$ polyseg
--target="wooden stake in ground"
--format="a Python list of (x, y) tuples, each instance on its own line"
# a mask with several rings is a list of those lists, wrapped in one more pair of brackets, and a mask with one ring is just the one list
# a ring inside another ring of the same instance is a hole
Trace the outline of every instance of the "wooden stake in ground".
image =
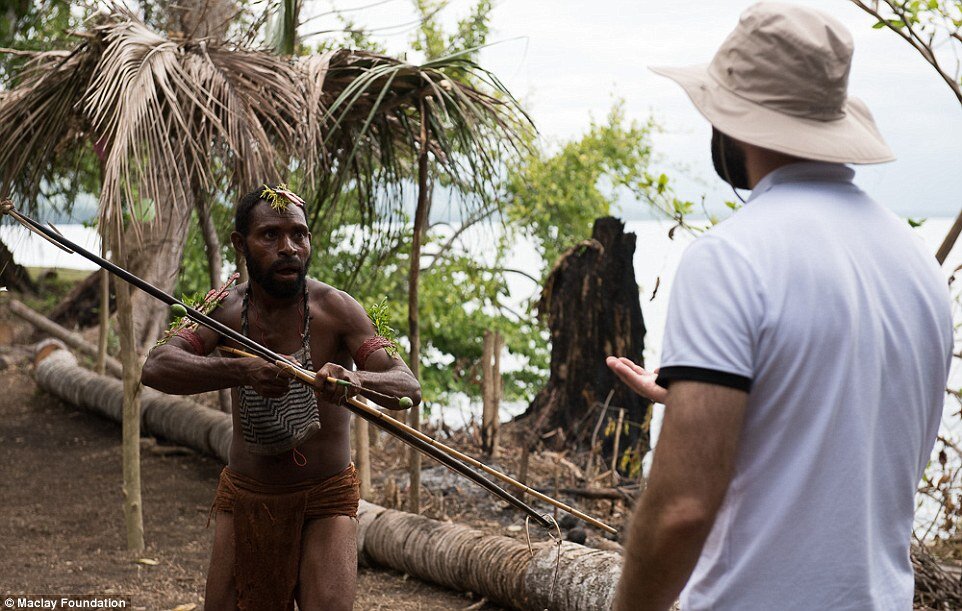
[[(124, 512), (125, 518), (127, 547), (129, 551), (141, 551), (145, 548), (142, 511), (140, 468), (140, 385), (141, 365), (136, 347), (130, 287), (127, 283), (117, 282), (115, 288), (117, 303), (124, 393), (122, 427)], [(112, 241), (113, 258), (120, 267), (125, 264), (121, 230), (108, 231)]]
[(483, 405), (481, 434), (482, 442), (482, 450), (487, 457), (496, 458), (498, 454), (500, 420), (499, 411), (502, 387), (502, 381), (500, 371), (500, 354), (504, 345), (504, 337), (496, 331), (485, 331), (483, 342), (482, 371), (482, 399)]
[[(98, 341), (95, 371), (103, 376), (106, 370), (107, 351), (109, 332), (110, 304), (110, 273), (105, 269), (100, 269), (100, 295), (99, 318)], [(108, 238), (105, 224), (100, 222), (101, 256), (106, 259), (108, 252)]]
[(611, 464), (611, 478), (612, 486), (617, 485), (619, 479), (618, 466), (621, 434), (624, 421), (625, 410), (621, 407), (618, 412), (618, 417), (614, 433), (613, 450)]

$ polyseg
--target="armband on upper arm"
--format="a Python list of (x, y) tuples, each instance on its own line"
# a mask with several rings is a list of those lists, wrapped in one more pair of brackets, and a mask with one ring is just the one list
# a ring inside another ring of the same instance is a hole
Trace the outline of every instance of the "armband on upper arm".
[(379, 349), (387, 349), (394, 346), (394, 342), (389, 339), (379, 335), (375, 335), (364, 342), (358, 349), (354, 356), (354, 361), (358, 370), (363, 370), (370, 355)]
[(174, 335), (184, 340), (190, 345), (192, 352), (200, 356), (202, 356), (206, 354), (203, 341), (199, 334), (190, 329), (181, 329)]

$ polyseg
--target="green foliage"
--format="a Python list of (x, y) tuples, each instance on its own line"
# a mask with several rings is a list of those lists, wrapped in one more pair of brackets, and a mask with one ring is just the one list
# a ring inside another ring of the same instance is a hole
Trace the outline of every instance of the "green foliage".
[[(69, 37), (69, 31), (79, 26), (90, 8), (82, 3), (72, 3), (67, 0), (7, 0), (0, 9), (0, 46), (21, 50), (44, 51), (65, 47)], [(0, 77), (6, 85), (10, 75), (24, 63), (24, 59), (15, 55), (0, 54)]]
[[(69, 32), (81, 27), (83, 20), (92, 13), (93, 6), (86, 2), (72, 2), (65, 0), (10, 0), (0, 5), (0, 46), (23, 51), (48, 51), (66, 48), (77, 41)], [(57, 152), (56, 157), (49, 160), (46, 179), (38, 182), (36, 188), (43, 200), (52, 210), (47, 216), (69, 215), (79, 195), (96, 193), (100, 182), (99, 163), (92, 149), (92, 143), (78, 142)], [(25, 56), (9, 53), (0, 53), (0, 89), (8, 89), (16, 85), (18, 73), (28, 60)], [(32, 201), (22, 201), (29, 211), (36, 211)]]
[(480, 0), (473, 5), (468, 15), (459, 20), (453, 32), (446, 34), (439, 20), (439, 12), (449, 3), (441, 0), (413, 0), (420, 18), (420, 26), (413, 36), (411, 43), (412, 50), (422, 52), (428, 61), (448, 56), (459, 54), (472, 61), (476, 60), (480, 48), (486, 44), (490, 29), (490, 14), (494, 7), (490, 0)]
[(385, 349), (392, 356), (397, 356), (400, 351), (400, 347), (397, 341), (397, 330), (390, 325), (389, 311), (386, 298), (383, 298), (380, 302), (373, 304), (367, 308), (368, 316), (374, 326), (376, 334), (381, 337), (391, 341), (391, 345)]
[[(438, 231), (428, 231), (424, 251), (421, 265), (420, 310), (422, 348), (421, 377), (426, 401), (437, 401), (452, 393), (463, 393), (475, 399), (480, 396), (480, 364), (485, 330), (497, 330), (503, 335), (511, 361), (521, 364), (517, 370), (505, 372), (505, 399), (530, 400), (545, 381), (550, 356), (546, 331), (529, 304), (520, 312), (514, 312), (509, 300), (507, 276), (515, 272), (506, 265), (512, 241), (523, 237), (534, 241), (544, 272), (564, 250), (590, 237), (594, 219), (607, 215), (622, 189), (641, 197), (644, 203), (661, 202), (665, 214), (677, 219), (691, 211), (692, 204), (674, 199), (668, 175), (650, 171), (652, 124), (627, 122), (621, 105), (616, 105), (604, 123), (593, 122), (581, 138), (564, 143), (552, 155), (531, 142), (528, 156), (507, 176), (505, 191), (497, 195), (504, 201), (502, 214), (491, 204), (470, 218), (477, 230), (490, 232), (494, 241), (500, 240), (494, 260), (486, 263), (476, 260), (469, 246)], [(369, 231), (346, 225), (331, 233), (315, 233), (311, 275), (349, 292), (363, 304), (379, 303), (378, 317), (384, 324), (397, 329), (407, 329), (407, 275), (410, 252), (410, 219), (405, 216), (400, 225), (408, 229), (384, 226)], [(399, 238), (389, 241), (376, 239), (377, 232), (394, 232)], [(439, 190), (434, 197), (448, 194)]]
[(54, 270), (29, 266), (26, 270), (38, 289), (37, 293), (20, 295), (20, 297), (27, 306), (37, 311), (45, 314), (53, 310), (74, 287), (79, 282), (86, 278), (91, 272), (87, 270), (58, 269)]
[[(170, 307), (171, 321), (167, 329), (160, 339), (155, 344), (159, 346), (164, 344), (179, 331), (190, 326), (197, 326), (186, 315), (186, 310), (178, 305)], [(205, 290), (190, 294), (185, 294), (180, 297), (180, 301), (189, 307), (203, 311), (200, 307), (204, 302)]]
[[(505, 399), (531, 399), (546, 379), (549, 356), (547, 332), (526, 305), (519, 313), (508, 298), (510, 241), (518, 237), (533, 239), (545, 271), (564, 250), (589, 237), (594, 219), (608, 214), (619, 195), (628, 192), (680, 222), (693, 204), (674, 198), (668, 176), (650, 169), (652, 124), (628, 121), (619, 103), (603, 122), (592, 122), (583, 136), (550, 150), (529, 131), (521, 159), (509, 166), (496, 164), (506, 147), (502, 133), (494, 129), (477, 137), (468, 132), (477, 126), (476, 116), (459, 108), (477, 109), (484, 103), (497, 110), (510, 96), (498, 87), (496, 78), (472, 64), (489, 38), (489, 19), (494, 4), (488, 0), (475, 2), (450, 33), (443, 30), (438, 13), (446, 5), (438, 0), (417, 0), (415, 6), (422, 19), (411, 46), (430, 63), (431, 73), (359, 57), (387, 80), (430, 78), (437, 88), (430, 111), (430, 136), (447, 155), (446, 160), (433, 159), (431, 174), (438, 206), (462, 204), (468, 224), (488, 224), (494, 240), (501, 240), (493, 261), (481, 262), (459, 240), (432, 228), (427, 233), (421, 266), (420, 305), (422, 348), (421, 373), (425, 399), (437, 402), (453, 392), (479, 398), (484, 331), (499, 330), (516, 369), (505, 373)], [(350, 292), (359, 302), (371, 305), (371, 317), (382, 336), (389, 329), (407, 329), (407, 279), (411, 248), (411, 224), (401, 185), (376, 193), (360, 180), (337, 186), (358, 202), (376, 202), (369, 206), (341, 206), (336, 219), (314, 225), (311, 276)], [(176, 292), (186, 301), (205, 294), (210, 287), (204, 243), (196, 220), (191, 223)], [(414, 168), (407, 149), (386, 139), (374, 145), (394, 147), (396, 158), (370, 156), (364, 167), (370, 177), (389, 170), (398, 185), (413, 184)], [(320, 43), (319, 50), (344, 45), (381, 52), (385, 49), (347, 18), (339, 16), (347, 32)], [(234, 202), (214, 201), (212, 218), (220, 234), (226, 264), (235, 257), (228, 239)], [(359, 85), (339, 102), (347, 108), (351, 95), (376, 99), (384, 80), (358, 78)], [(491, 98), (472, 97), (457, 84), (482, 85)], [(416, 133), (416, 112), (395, 116)], [(329, 200), (308, 202), (308, 210), (327, 213)], [(301, 168), (296, 168), (287, 180), (300, 190)], [(213, 174), (220, 178), (226, 173), (215, 158)], [(132, 211), (134, 216), (150, 215), (150, 205)], [(230, 192), (226, 184), (214, 186), (216, 193)], [(337, 163), (356, 162), (361, 152)], [(99, 170), (97, 159), (88, 153), (93, 168)]]
[[(421, 378), (424, 396), (428, 402), (443, 400), (446, 395), (460, 392), (472, 397), (480, 397), (480, 362), (485, 330), (497, 330), (504, 334), (506, 349), (523, 363), (521, 369), (505, 374), (505, 399), (530, 399), (540, 386), (546, 372), (548, 355), (546, 342), (542, 329), (532, 317), (515, 315), (505, 304), (508, 294), (506, 275), (500, 263), (487, 267), (469, 255), (447, 251), (434, 261), (428, 256), (423, 257), (420, 290), (421, 350)], [(329, 236), (314, 236), (316, 253), (311, 266), (311, 275), (340, 288), (354, 278), (358, 279), (350, 292), (360, 303), (377, 304), (376, 325), (398, 329), (407, 329), (407, 274), (410, 258), (410, 237), (406, 235), (388, 249), (370, 253), (358, 270), (356, 251), (368, 244), (369, 233), (353, 227), (346, 227)], [(437, 251), (444, 241), (441, 235), (431, 231), (424, 246), (425, 252)], [(400, 343), (408, 346), (407, 338), (402, 335)]]
[(618, 466), (621, 471), (626, 474), (628, 478), (633, 479), (638, 477), (642, 474), (642, 470), (644, 454), (640, 448), (634, 447), (628, 447), (621, 455)]
[[(212, 288), (210, 280), (206, 249), (196, 212), (192, 212), (180, 270), (173, 294), (182, 300), (184, 296), (206, 292)], [(219, 197), (211, 199), (211, 219), (217, 231), (225, 267), (236, 266), (235, 253), (229, 239), (233, 226), (234, 204)]]
[(578, 140), (567, 142), (553, 155), (540, 148), (532, 148), (529, 156), (521, 166), (511, 173), (507, 181), (506, 212), (511, 225), (523, 235), (535, 241), (546, 264), (551, 265), (564, 250), (581, 240), (589, 238), (594, 220), (609, 214), (620, 193), (626, 190), (647, 205), (680, 222), (693, 210), (693, 204), (673, 197), (669, 177), (665, 173), (652, 174), (649, 166), (652, 156), (651, 135), (655, 125), (651, 122), (642, 123), (626, 120), (622, 103), (616, 103), (604, 123), (592, 121), (587, 132)]
[(211, 288), (208, 268), (206, 251), (199, 224), (196, 219), (196, 213), (192, 213), (192, 217), (190, 222), (180, 270), (173, 294), (183, 301), (191, 295), (201, 294)]

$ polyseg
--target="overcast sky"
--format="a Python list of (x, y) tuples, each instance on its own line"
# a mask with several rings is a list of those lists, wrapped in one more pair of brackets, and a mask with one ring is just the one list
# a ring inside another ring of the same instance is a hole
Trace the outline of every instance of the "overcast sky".
[[(735, 0), (695, 0), (687, 2), (647, 2), (632, 0), (499, 0), (493, 13), (491, 46), (482, 51), (481, 63), (498, 75), (515, 95), (522, 99), (541, 133), (553, 143), (579, 136), (592, 117), (603, 120), (615, 99), (623, 99), (629, 116), (642, 121), (652, 115), (664, 130), (654, 138), (660, 164), (676, 181), (679, 194), (696, 202), (705, 194), (713, 209), (732, 194), (713, 174), (708, 147), (710, 129), (677, 84), (648, 72), (647, 65), (682, 65), (708, 62), (750, 2)], [(962, 208), (962, 107), (933, 69), (909, 45), (887, 30), (872, 30), (873, 19), (846, 0), (811, 0), (796, 2), (832, 13), (852, 30), (856, 48), (849, 90), (866, 101), (899, 161), (888, 164), (858, 168), (857, 181), (865, 189), (901, 215), (920, 217), (953, 216)], [(393, 54), (408, 50), (415, 17), (409, 0), (386, 0), (372, 7), (347, 13), (359, 24), (372, 28)], [(471, 0), (452, 0), (440, 14), (450, 24), (467, 12)], [(331, 10), (331, 0), (307, 0), (302, 18)], [(339, 26), (331, 17), (321, 17), (303, 25), (302, 34)], [(342, 11), (373, 4), (375, 0), (338, 0), (332, 5)], [(625, 217), (641, 205), (625, 202)]]

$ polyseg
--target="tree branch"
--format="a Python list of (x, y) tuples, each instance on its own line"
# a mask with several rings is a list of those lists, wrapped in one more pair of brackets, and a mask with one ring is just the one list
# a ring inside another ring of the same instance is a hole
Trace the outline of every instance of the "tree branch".
[(431, 254), (432, 259), (430, 263), (421, 270), (423, 271), (430, 271), (441, 257), (444, 254), (452, 247), (454, 242), (469, 228), (484, 220), (499, 209), (495, 204), (494, 206), (482, 208), (478, 210), (473, 214), (441, 245), (437, 251)]
[[(892, 19), (883, 17), (877, 9), (870, 6), (862, 0), (849, 0), (855, 5), (875, 18), (889, 29), (897, 34), (917, 50), (934, 69), (950, 88), (960, 103), (962, 103), (962, 85), (943, 68), (930, 45), (923, 40), (920, 34), (913, 29), (903, 10), (892, 0), (884, 0), (885, 4), (904, 25), (904, 29), (893, 25)], [(953, 38), (959, 38), (958, 32), (948, 34)]]

